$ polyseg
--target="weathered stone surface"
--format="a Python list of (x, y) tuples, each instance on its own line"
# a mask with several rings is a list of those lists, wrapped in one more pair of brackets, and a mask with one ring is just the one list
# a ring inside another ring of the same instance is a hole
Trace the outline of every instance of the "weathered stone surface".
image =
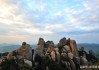
[[(66, 70), (64, 69), (72, 70), (70, 69), (75, 70), (76, 70), (75, 62), (72, 60), (74, 60), (74, 56), (77, 63), (79, 63), (78, 57), (78, 53), (76, 44), (75, 40), (70, 40), (69, 38), (67, 41), (65, 37), (63, 38), (59, 41), (58, 46), (55, 46), (53, 42), (54, 41), (47, 41), (46, 44), (43, 38), (39, 38), (38, 43), (35, 48), (34, 53), (34, 58), (33, 58), (35, 66), (39, 67), (39, 68), (44, 65), (45, 68), (50, 69), (51, 68), (48, 66), (50, 64), (52, 68), (53, 69), (54, 69), (55, 66), (57, 70), (58, 65), (60, 66), (61, 70)], [(21, 47), (16, 50), (14, 51), (16, 52), (11, 52), (7, 55), (7, 59), (10, 60), (16, 57), (16, 58), (21, 59), (22, 59), (27, 66), (32, 67), (32, 61), (29, 60), (32, 60), (32, 49), (29, 44), (26, 44), (26, 42), (23, 42)], [(20, 60), (18, 61), (19, 63), (20, 65)], [(62, 66), (61, 64), (64, 64), (62, 68)], [(53, 63), (54, 65), (54, 67), (53, 67)], [(43, 70), (45, 69), (40, 69)], [(46, 68), (48, 67), (49, 67), (49, 68)], [(43, 64), (44, 63), (46, 64)]]
[(43, 45), (37, 45), (35, 51), (34, 50), (34, 55), (36, 55), (37, 54), (41, 56), (43, 53)]
[(43, 54), (43, 51), (45, 42), (43, 38), (39, 38), (39, 40), (34, 52), (34, 55), (38, 54), (39, 55)]
[(71, 53), (72, 52), (68, 53), (69, 60), (70, 58), (72, 61), (73, 58), (73, 54)]
[(61, 39), (60, 40), (58, 44), (58, 47), (61, 47), (66, 45), (67, 43), (67, 41), (65, 37)]
[(65, 49), (67, 53), (71, 52), (70, 47), (67, 45), (65, 45), (64, 48)]
[(45, 43), (44, 39), (40, 37), (38, 41), (38, 45), (44, 45)]
[(11, 52), (9, 52), (7, 56), (7, 59), (10, 60), (14, 58), (13, 53)]
[(23, 59), (32, 60), (32, 49), (29, 45), (25, 44), (27, 45), (23, 45), (18, 49), (16, 51), (18, 55), (18, 56), (22, 56)]
[(33, 60), (35, 60), (35, 57), (36, 55), (43, 56), (43, 53), (45, 42), (43, 38), (39, 38), (37, 46), (36, 46), (34, 51)]
[(77, 48), (76, 41), (74, 40), (70, 40), (70, 46), (72, 50), (71, 50), (74, 56), (79, 57)]

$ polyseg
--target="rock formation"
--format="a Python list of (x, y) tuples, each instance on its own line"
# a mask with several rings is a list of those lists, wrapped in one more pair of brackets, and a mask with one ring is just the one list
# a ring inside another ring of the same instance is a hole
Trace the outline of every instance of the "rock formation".
[[(4, 64), (5, 63), (9, 64), (8, 65), (8, 66), (5, 65), (5, 67), (7, 67), (9, 66), (9, 69), (12, 70), (13, 70), (13, 68), (17, 68), (14, 70), (20, 70), (18, 69), (23, 67), (22, 66), (26, 65), (26, 67), (30, 68), (34, 68), (36, 70), (80, 70), (80, 61), (83, 63), (83, 64), (87, 64), (86, 61), (87, 63), (87, 59), (84, 58), (86, 57), (82, 57), (84, 54), (82, 53), (85, 52), (82, 46), (78, 52), (76, 42), (75, 40), (67, 39), (64, 37), (59, 41), (58, 45), (55, 45), (53, 41), (47, 41), (45, 42), (43, 38), (39, 38), (38, 42), (34, 50), (30, 47), (30, 45), (25, 42), (22, 43), (22, 46), (19, 46), (21, 47), (11, 52), (9, 52), (7, 56), (0, 58), (0, 65)], [(95, 60), (96, 58), (94, 56), (93, 52), (90, 50), (88, 55), (90, 55), (90, 57), (94, 57)], [(81, 61), (79, 57), (79, 53), (81, 54), (80, 57), (81, 57)], [(12, 62), (11, 66), (9, 63), (9, 62), (11, 63)], [(0, 68), (2, 69), (3, 67), (1, 66)], [(8, 68), (4, 69), (7, 70), (7, 69)], [(11, 68), (12, 66), (12, 69)]]
[(20, 55), (23, 59), (32, 60), (32, 49), (29, 44), (26, 44), (26, 42), (23, 42), (22, 46), (18, 49), (16, 51), (19, 57)]

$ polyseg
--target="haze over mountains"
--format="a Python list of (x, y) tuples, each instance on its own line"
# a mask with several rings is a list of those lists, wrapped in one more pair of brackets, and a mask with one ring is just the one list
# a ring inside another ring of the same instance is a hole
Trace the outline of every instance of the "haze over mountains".
[[(0, 53), (9, 52), (15, 50), (21, 46), (22, 45), (14, 44), (10, 44), (2, 43), (4, 44), (0, 44)], [(89, 43), (91, 44), (87, 43), (81, 43), (77, 44), (78, 47), (83, 46), (88, 53), (89, 50), (93, 50), (95, 53), (99, 53), (98, 50), (99, 52), (99, 44), (97, 44)], [(31, 45), (32, 48), (35, 48), (35, 45)]]
[(99, 53), (99, 44), (89, 43), (81, 43), (77, 44), (78, 48), (79, 46), (83, 46), (88, 53), (89, 50), (93, 50), (95, 53)]
[[(22, 45), (16, 44), (12, 44), (2, 43), (4, 44), (0, 44), (0, 53), (9, 52), (17, 49)], [(32, 48), (36, 47), (34, 46), (36, 45), (31, 45)]]

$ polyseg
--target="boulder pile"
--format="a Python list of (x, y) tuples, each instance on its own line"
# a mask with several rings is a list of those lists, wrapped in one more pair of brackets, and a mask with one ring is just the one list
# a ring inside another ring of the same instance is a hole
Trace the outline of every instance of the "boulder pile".
[[(63, 70), (67, 70), (65, 69), (70, 70), (79, 70), (80, 68), (80, 60), (79, 55), (77, 49), (76, 43), (75, 40), (70, 40), (70, 38), (66, 40), (65, 36), (64, 38), (60, 39), (59, 43), (56, 45), (55, 46), (53, 41), (49, 41), (45, 42), (43, 38), (39, 38), (39, 40), (34, 52), (33, 60), (35, 64), (35, 69), (38, 70), (48, 70), (46, 69), (51, 70), (58, 70), (56, 69)], [(54, 67), (52, 66), (55, 65)]]
[(13, 51), (8, 53), (7, 56), (1, 57), (0, 60), (0, 70), (80, 70), (80, 65), (82, 64), (87, 65), (89, 60), (90, 63), (92, 59), (90, 58), (95, 58), (93, 59), (97, 60), (94, 55), (95, 54), (90, 54), (93, 53), (91, 49), (89, 52), (89, 54), (88, 54), (85, 52), (83, 47), (78, 50), (77, 48), (76, 41), (74, 40), (69, 39), (71, 38), (66, 39), (64, 36), (62, 39), (60, 39), (58, 44), (56, 46), (53, 41), (49, 41), (49, 40), (45, 42), (43, 38), (39, 38), (38, 42), (35, 48), (36, 49), (32, 49), (30, 45), (25, 42), (22, 43), (22, 46), (19, 46), (21, 47)]

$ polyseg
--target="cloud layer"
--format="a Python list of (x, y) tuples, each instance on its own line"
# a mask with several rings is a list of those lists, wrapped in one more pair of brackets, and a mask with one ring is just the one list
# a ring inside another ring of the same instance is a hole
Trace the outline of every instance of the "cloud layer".
[[(99, 1), (97, 0), (82, 0), (84, 1), (78, 0), (57, 0), (47, 0), (49, 1), (43, 0), (0, 0), (0, 38), (2, 38), (0, 41), (2, 43), (7, 42), (5, 43), (14, 43), (20, 40), (18, 38), (22, 39), (21, 40), (20, 42), (25, 41), (29, 41), (27, 42), (32, 43), (32, 40), (30, 39), (32, 36), (33, 42), (35, 42), (36, 43), (38, 38), (40, 37), (44, 37), (45, 39), (46, 40), (51, 39), (49, 40), (53, 40), (56, 42), (58, 41), (55, 41), (60, 39), (58, 38), (65, 37), (70, 37), (73, 39), (77, 40), (78, 44), (80, 42), (97, 43), (98, 43), (99, 39), (98, 34), (99, 36)], [(8, 39), (11, 38), (11, 40), (10, 42), (7, 40), (5, 39)], [(12, 41), (16, 40), (15, 41), (15, 42)]]

